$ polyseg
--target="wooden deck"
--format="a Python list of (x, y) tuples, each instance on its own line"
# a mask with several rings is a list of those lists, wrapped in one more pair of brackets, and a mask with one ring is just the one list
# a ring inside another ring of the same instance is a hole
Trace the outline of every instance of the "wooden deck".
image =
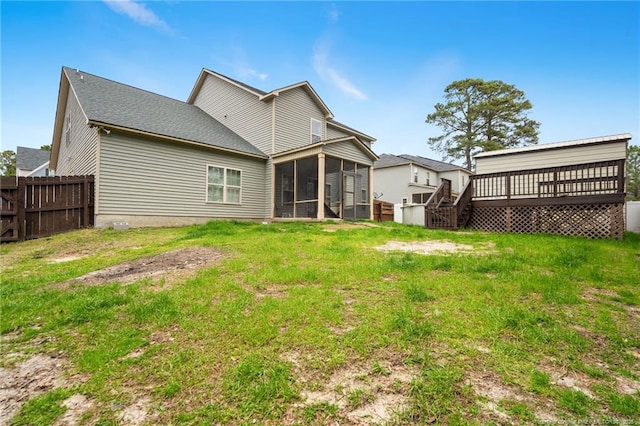
[[(464, 211), (468, 211), (468, 226), (473, 229), (497, 232), (532, 233), (552, 233), (564, 235), (577, 235), (592, 238), (622, 238), (624, 231), (624, 181), (625, 159), (568, 166), (478, 175), (473, 176), (466, 191), (453, 203), (439, 203), (435, 201), (427, 204), (425, 226), (432, 228), (443, 228), (454, 229), (463, 226)], [(447, 183), (443, 182), (437, 190), (447, 192)], [(447, 199), (447, 194), (440, 194), (440, 199)]]

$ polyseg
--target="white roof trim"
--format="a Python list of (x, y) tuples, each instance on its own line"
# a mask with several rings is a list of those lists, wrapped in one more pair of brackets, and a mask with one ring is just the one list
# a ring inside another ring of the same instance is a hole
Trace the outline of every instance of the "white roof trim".
[(200, 73), (192, 90), (186, 102), (192, 104), (195, 100), (195, 99), (201, 88), (207, 75), (211, 75), (237, 87), (260, 98), (262, 95), (259, 93), (252, 90), (248, 87), (238, 83), (230, 78), (209, 69), (203, 68)]
[(271, 99), (274, 97), (279, 96), (281, 92), (283, 92), (297, 88), (302, 88), (307, 90), (316, 103), (324, 113), (326, 119), (331, 119), (334, 117), (332, 112), (309, 83), (306, 81), (301, 82), (275, 89), (269, 92), (264, 95), (259, 96), (259, 100), (266, 101)]
[(326, 125), (330, 125), (332, 126), (343, 130), (349, 133), (354, 134), (358, 136), (360, 136), (368, 140), (372, 143), (376, 141), (376, 139), (368, 135), (340, 123), (338, 123), (332, 120), (328, 120)]
[(537, 145), (515, 148), (484, 152), (475, 155), (475, 158), (479, 158), (520, 153), (525, 152), (566, 148), (576, 146), (610, 142), (626, 140), (630, 140), (633, 136), (629, 133), (623, 133), (614, 135), (591, 138), (566, 141), (561, 142)]
[(28, 177), (32, 176), (36, 173), (45, 168), (48, 168), (50, 164), (50, 161), (47, 161), (31, 171), (25, 176)]

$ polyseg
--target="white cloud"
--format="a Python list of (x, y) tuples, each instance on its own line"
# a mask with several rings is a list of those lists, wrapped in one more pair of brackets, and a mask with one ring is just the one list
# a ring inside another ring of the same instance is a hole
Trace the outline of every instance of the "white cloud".
[(241, 78), (247, 78), (254, 77), (259, 79), (263, 81), (267, 79), (269, 75), (265, 73), (261, 73), (252, 68), (247, 67), (243, 66), (238, 66), (238, 76)]
[(137, 23), (141, 25), (155, 28), (168, 34), (172, 34), (173, 32), (169, 25), (160, 18), (144, 4), (131, 0), (103, 0), (107, 6), (117, 13), (125, 15)]
[(240, 79), (245, 79), (256, 78), (262, 81), (266, 80), (268, 78), (268, 74), (257, 70), (253, 67), (244, 48), (238, 44), (233, 44), (231, 47), (231, 55), (232, 61), (227, 64), (235, 69), (236, 76)]
[(338, 22), (340, 16), (339, 12), (335, 3), (331, 3), (328, 15), (330, 23), (334, 24)]
[(360, 100), (366, 100), (367, 96), (361, 91), (343, 75), (333, 67), (327, 64), (328, 54), (328, 49), (321, 46), (315, 46), (313, 57), (313, 67), (315, 71), (322, 79), (331, 83), (344, 93), (353, 98)]

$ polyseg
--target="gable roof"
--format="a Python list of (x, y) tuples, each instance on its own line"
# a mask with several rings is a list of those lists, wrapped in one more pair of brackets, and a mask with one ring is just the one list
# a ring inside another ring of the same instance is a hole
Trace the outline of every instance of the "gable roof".
[(34, 170), (44, 164), (49, 162), (51, 153), (51, 151), (18, 146), (16, 152), (16, 168), (22, 170)]
[(324, 114), (327, 119), (333, 118), (333, 114), (328, 107), (309, 83), (305, 81), (275, 89), (269, 92), (264, 91), (209, 69), (203, 68), (186, 102), (192, 104), (200, 90), (207, 76), (210, 75), (234, 85), (244, 90), (257, 96), (259, 100), (264, 101), (270, 100), (280, 95), (280, 93), (297, 88), (303, 88), (309, 95), (314, 102)]
[(559, 149), (567, 148), (577, 146), (597, 144), (630, 140), (633, 136), (629, 133), (619, 134), (599, 137), (573, 140), (561, 142), (536, 145), (514, 148), (483, 152), (476, 154), (475, 158), (489, 157), (494, 156), (507, 155), (525, 152)]
[(411, 164), (418, 164), (435, 171), (440, 172), (459, 170), (465, 171), (471, 173), (468, 170), (456, 165), (424, 157), (405, 154), (398, 155), (386, 154), (381, 154), (379, 160), (374, 163), (374, 168), (380, 168)]
[[(84, 114), (88, 124), (118, 128), (146, 134), (200, 144), (242, 154), (266, 158), (267, 155), (196, 106), (134, 87), (120, 83), (67, 67), (63, 67), (60, 93), (60, 97), (70, 88), (75, 95)], [(64, 108), (56, 113), (56, 132), (54, 132), (54, 141), (61, 136), (62, 125), (58, 126), (58, 120), (64, 120)], [(58, 108), (66, 101), (66, 96), (64, 100), (59, 99)], [(70, 85), (63, 90), (65, 84)]]

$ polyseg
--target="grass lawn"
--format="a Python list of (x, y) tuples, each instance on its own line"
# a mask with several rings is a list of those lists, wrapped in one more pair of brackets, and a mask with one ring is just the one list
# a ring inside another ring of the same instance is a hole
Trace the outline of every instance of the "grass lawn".
[[(525, 424), (581, 422), (640, 423), (640, 235), (627, 234), (622, 242), (543, 235), (522, 235), (435, 231), (389, 223), (282, 223), (264, 224), (214, 221), (202, 226), (164, 229), (86, 230), (0, 247), (2, 259), (1, 329), (2, 336), (0, 424), (33, 425), (64, 423), (108, 425), (170, 424), (181, 425), (238, 424)], [(457, 243), (458, 251), (423, 254), (375, 248), (388, 244), (435, 242)]]

